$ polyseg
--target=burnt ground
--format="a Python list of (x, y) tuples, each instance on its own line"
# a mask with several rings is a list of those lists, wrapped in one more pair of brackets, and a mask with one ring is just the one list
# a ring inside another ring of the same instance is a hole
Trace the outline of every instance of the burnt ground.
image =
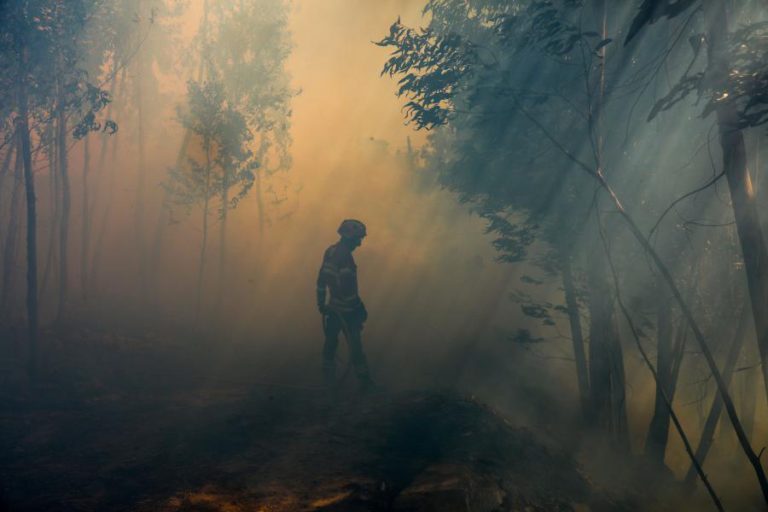
[(14, 511), (307, 511), (591, 511), (637, 509), (637, 497), (599, 489), (563, 449), (528, 429), (511, 425), (501, 414), (477, 400), (453, 392), (414, 390), (362, 395), (349, 384), (336, 396), (267, 365), (259, 367), (244, 350), (219, 351), (206, 344), (166, 345), (155, 336), (133, 337), (71, 329), (65, 334), (46, 333), (47, 361), (36, 384), (26, 381), (14, 356), (5, 357), (0, 405), (0, 471), (2, 509)]

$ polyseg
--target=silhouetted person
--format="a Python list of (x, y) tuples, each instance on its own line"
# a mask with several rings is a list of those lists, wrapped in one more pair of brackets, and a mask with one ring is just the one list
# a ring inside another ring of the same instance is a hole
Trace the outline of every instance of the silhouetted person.
[[(364, 390), (371, 390), (372, 384), (366, 359), (361, 342), (361, 333), (364, 323), (367, 319), (367, 311), (358, 294), (357, 272), (352, 253), (361, 243), (366, 234), (366, 227), (361, 221), (348, 219), (343, 221), (338, 229), (340, 240), (325, 251), (322, 264), (317, 279), (317, 304), (323, 320), (325, 339), (323, 350), (323, 374), (327, 384), (334, 385), (336, 381), (336, 355), (339, 333), (343, 331), (348, 344), (351, 361), (355, 368), (359, 382)], [(326, 304), (326, 289), (330, 290), (330, 297)]]

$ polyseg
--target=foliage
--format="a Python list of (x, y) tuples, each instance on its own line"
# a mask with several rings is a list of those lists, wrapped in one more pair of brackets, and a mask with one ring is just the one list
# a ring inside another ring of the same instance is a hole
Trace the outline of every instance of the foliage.
[(118, 126), (111, 119), (99, 120), (99, 115), (111, 100), (109, 93), (101, 88), (88, 71), (87, 55), (93, 55), (92, 60), (102, 63), (109, 57), (104, 52), (94, 53), (88, 47), (94, 36), (93, 26), (110, 16), (109, 9), (96, 0), (77, 0), (69, 2), (56, 2), (48, 0), (26, 0), (4, 5), (0, 11), (0, 86), (2, 124), (6, 140), (11, 136), (10, 118), (16, 114), (19, 88), (25, 88), (30, 115), (36, 122), (35, 128), (42, 132), (40, 125), (50, 122), (55, 112), (62, 109), (72, 117), (73, 135), (80, 139), (90, 131), (103, 130), (114, 134)]
[(258, 164), (253, 158), (253, 153), (247, 148), (252, 136), (242, 115), (226, 101), (222, 84), (216, 80), (199, 83), (191, 80), (188, 84), (188, 110), (179, 112), (179, 117), (183, 125), (201, 141), (203, 153), (202, 159), (189, 158), (188, 167), (170, 169), (170, 180), (164, 185), (174, 203), (185, 206), (188, 210), (191, 205), (204, 202), (220, 194), (225, 187), (237, 191), (226, 206), (221, 204), (221, 208), (234, 208), (253, 186), (254, 170)]
[(551, 124), (565, 129), (556, 133), (569, 141), (568, 126), (584, 124), (582, 109), (566, 98), (583, 85), (582, 68), (574, 65), (574, 53), (578, 49), (583, 51), (587, 67), (609, 40), (600, 40), (598, 32), (581, 29), (577, 22), (581, 1), (504, 1), (433, 0), (424, 8), (431, 21), (424, 29), (406, 28), (399, 19), (390, 27), (389, 34), (375, 44), (393, 49), (381, 73), (399, 77), (397, 94), (405, 98), (404, 115), (419, 129), (432, 130), (425, 156), (427, 167), (438, 175), (441, 184), (458, 193), (460, 200), (473, 204), (475, 212), (488, 221), (488, 231), (497, 235), (493, 243), (503, 261), (519, 261), (527, 257), (527, 249), (541, 233), (549, 240), (572, 231), (574, 223), (584, 218), (583, 200), (568, 173), (574, 164), (551, 152), (551, 144), (520, 118), (521, 108), (541, 119), (560, 119)]
[[(742, 129), (760, 126), (768, 122), (768, 96), (766, 92), (768, 83), (768, 24), (749, 12), (759, 13), (763, 6), (751, 8), (748, 1), (738, 13), (744, 17), (744, 23), (728, 35), (723, 61), (727, 62), (727, 69), (715, 69), (711, 63), (712, 59), (705, 61), (702, 55), (705, 51), (710, 51), (705, 29), (689, 38), (691, 52), (690, 63), (680, 78), (670, 88), (666, 95), (659, 99), (649, 113), (648, 120), (652, 120), (662, 112), (670, 110), (691, 95), (695, 95), (698, 103), (703, 103), (702, 116), (706, 117), (716, 110), (719, 106), (729, 104), (735, 107), (738, 117), (736, 128)], [(699, 4), (698, 0), (687, 0), (668, 5), (662, 13), (667, 17), (672, 18), (691, 10)], [(629, 42), (649, 21), (641, 10), (633, 22), (633, 29), (627, 38)], [(646, 0), (645, 4), (654, 3)]]
[(635, 16), (631, 24), (625, 39), (625, 44), (633, 40), (642, 29), (646, 26), (654, 23), (662, 17), (673, 18), (679, 15), (700, 3), (700, 0), (678, 0), (671, 3), (667, 0), (643, 0), (638, 12)]
[(545, 340), (539, 337), (533, 337), (529, 329), (517, 329), (513, 334), (509, 336), (508, 340), (516, 344), (525, 345), (529, 345), (541, 343)]
[[(173, 202), (188, 206), (218, 195), (229, 198), (219, 206), (220, 215), (225, 216), (225, 209), (235, 208), (254, 186), (256, 173), (271, 174), (290, 167), (290, 100), (295, 93), (289, 86), (289, 77), (285, 70), (285, 62), (291, 50), (287, 28), (287, 9), (283, 0), (249, 0), (242, 2), (213, 2), (206, 13), (196, 43), (200, 66), (199, 75), (206, 78), (189, 84), (186, 112), (180, 115), (181, 123), (203, 142), (203, 152), (213, 151), (215, 155), (211, 168), (191, 158), (188, 170), (183, 167), (172, 169), (166, 187)], [(212, 170), (214, 180), (204, 178)], [(230, 188), (236, 189), (230, 198)]]
[(208, 39), (208, 48), (202, 52), (208, 55), (206, 63), (207, 75), (221, 81), (228, 102), (241, 113), (253, 136), (251, 146), (260, 170), (269, 174), (289, 168), (291, 162), (288, 150), (290, 145), (290, 100), (296, 93), (290, 88), (290, 78), (285, 69), (285, 63), (291, 51), (290, 36), (287, 27), (287, 5), (281, 0), (251, 0), (244, 2), (216, 2), (212, 4), (211, 29)]

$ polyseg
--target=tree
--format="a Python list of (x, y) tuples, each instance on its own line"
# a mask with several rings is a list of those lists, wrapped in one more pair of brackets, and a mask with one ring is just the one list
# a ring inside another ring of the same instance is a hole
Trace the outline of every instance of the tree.
[[(693, 39), (693, 55), (689, 66), (667, 96), (661, 99), (650, 114), (651, 119), (660, 112), (670, 109), (694, 91), (707, 101), (702, 115), (715, 113), (723, 161), (721, 176), (726, 177), (742, 253), (762, 364), (764, 386), (768, 397), (768, 321), (764, 313), (768, 307), (768, 249), (760, 224), (756, 200), (748, 168), (743, 129), (764, 124), (768, 119), (768, 112), (765, 108), (768, 98), (764, 92), (768, 70), (765, 66), (766, 49), (764, 23), (757, 21), (760, 12), (750, 1), (736, 8), (721, 0), (704, 3), (694, 0), (668, 5), (647, 0), (634, 21), (626, 40), (627, 44), (648, 24), (653, 22), (657, 16), (648, 16), (649, 10), (673, 18), (697, 7), (703, 9), (705, 24), (704, 31)], [(768, 501), (768, 482), (758, 456), (750, 449), (748, 437), (740, 425), (734, 424), (738, 439), (757, 474), (766, 501)], [(744, 15), (748, 23), (733, 34), (729, 32), (731, 20)], [(701, 49), (706, 49), (707, 60), (704, 69), (693, 73)], [(725, 408), (733, 408), (725, 398)]]
[[(261, 238), (267, 216), (263, 182), (271, 176), (290, 167), (290, 100), (296, 93), (290, 87), (285, 65), (291, 48), (287, 26), (287, 4), (281, 0), (248, 0), (237, 2), (204, 2), (201, 24), (194, 46), (195, 55), (198, 59), (197, 82), (210, 80), (220, 83), (227, 105), (242, 116), (251, 135), (247, 146), (253, 157), (253, 184), (259, 215), (259, 237)], [(219, 239), (219, 289), (216, 302), (220, 303), (222, 291), (227, 288), (227, 230), (230, 208), (221, 208)], [(229, 178), (230, 172), (226, 172), (219, 193), (219, 204), (232, 206), (242, 198), (237, 192), (231, 199), (231, 190), (237, 183)], [(159, 264), (166, 222), (162, 218), (158, 223), (154, 238), (153, 269)], [(180, 169), (184, 166), (186, 156), (195, 149), (191, 144), (193, 134), (188, 131), (184, 135), (175, 168)], [(169, 197), (165, 202), (170, 203), (174, 200)]]
[[(259, 214), (259, 238), (263, 237), (264, 224), (266, 215), (262, 188), (264, 179), (290, 167), (290, 101), (295, 93), (290, 86), (285, 64), (291, 50), (287, 21), (287, 7), (284, 2), (273, 0), (251, 0), (246, 2), (217, 2), (212, 5), (210, 52), (207, 63), (210, 76), (220, 77), (228, 101), (243, 117), (253, 139), (249, 143), (255, 162), (253, 168), (256, 198)], [(228, 208), (222, 208), (221, 214), (219, 257), (219, 291), (217, 303), (221, 301), (221, 290), (227, 287), (226, 241)], [(220, 203), (225, 205), (229, 203), (230, 186), (229, 171), (222, 184)]]
[[(115, 97), (119, 113), (124, 123), (136, 129), (119, 138), (98, 137), (99, 153), (87, 183), (83, 182), (83, 190), (92, 190), (90, 204), (83, 204), (83, 215), (81, 261), (81, 290), (85, 300), (88, 287), (97, 285), (103, 261), (105, 232), (113, 221), (112, 217), (116, 177), (114, 165), (107, 165), (107, 156), (117, 154), (120, 138), (134, 136), (138, 147), (136, 154), (133, 221), (136, 270), (139, 295), (147, 295), (152, 282), (151, 255), (146, 238), (146, 219), (156, 204), (151, 199), (152, 185), (160, 182), (165, 176), (153, 176), (146, 156), (148, 140), (154, 139), (149, 119), (157, 119), (156, 114), (172, 103), (170, 95), (160, 93), (160, 73), (177, 71), (179, 54), (171, 49), (180, 47), (179, 20), (189, 3), (163, 0), (118, 0), (101, 4), (102, 15), (91, 20), (90, 39), (86, 49), (88, 72), (101, 78), (103, 85), (108, 85), (110, 97)], [(100, 211), (104, 213), (95, 216), (98, 223), (94, 222), (94, 212)], [(113, 115), (112, 103), (106, 117)], [(95, 228), (96, 236), (90, 236)]]
[[(761, 359), (768, 360), (768, 320), (762, 312), (768, 308), (768, 273), (764, 270), (768, 264), (768, 250), (760, 224), (756, 199), (748, 169), (743, 130), (749, 127), (759, 126), (768, 121), (765, 108), (768, 98), (764, 93), (768, 72), (764, 60), (768, 48), (764, 43), (765, 28), (759, 17), (759, 10), (747, 4), (733, 9), (721, 0), (706, 4), (704, 32), (698, 35), (689, 67), (665, 97), (658, 102), (649, 117), (653, 118), (662, 112), (669, 110), (692, 93), (696, 93), (706, 102), (702, 115), (716, 114), (723, 161), (722, 175), (726, 178), (743, 255)], [(679, 6), (660, 11), (666, 16), (673, 18), (701, 5), (696, 1), (678, 2)], [(653, 18), (648, 18), (640, 11), (625, 42), (630, 43)], [(730, 20), (743, 18), (748, 23), (734, 32), (729, 32)], [(762, 364), (765, 386), (768, 397), (768, 365)], [(702, 65), (701, 50), (706, 50), (707, 61)]]
[[(518, 103), (525, 102), (540, 116), (567, 118), (561, 125), (582, 124), (596, 143), (592, 157), (599, 162), (606, 156), (597, 148), (600, 127), (597, 101), (604, 86), (604, 67), (594, 65), (606, 45), (594, 50), (600, 41), (598, 32), (577, 27), (578, 10), (571, 6), (556, 7), (548, 3), (523, 4), (522, 8), (502, 2), (471, 3), (458, 1), (437, 1), (428, 3), (427, 10), (432, 16), (429, 26), (420, 32), (406, 28), (398, 20), (379, 44), (396, 48), (383, 73), (402, 75), (398, 93), (411, 99), (405, 104), (408, 117), (420, 128), (431, 129), (446, 124), (452, 128), (436, 132), (429, 140), (435, 150), (428, 155), (430, 168), (440, 174), (442, 184), (459, 193), (460, 200), (477, 204), (476, 210), (489, 221), (489, 230), (500, 235), (495, 244), (504, 261), (515, 262), (527, 258), (526, 249), (538, 236), (549, 242), (556, 256), (545, 258), (554, 274), (562, 274), (571, 329), (577, 376), (584, 416), (614, 431), (620, 444), (626, 443), (626, 424), (623, 400), (623, 365), (613, 313), (613, 301), (606, 273), (607, 265), (596, 262), (588, 267), (592, 292), (588, 305), (590, 309), (591, 357), (595, 363), (588, 368), (581, 333), (580, 315), (572, 276), (573, 244), (589, 216), (591, 191), (584, 179), (570, 177), (574, 162), (552, 153), (550, 143), (521, 123), (510, 122)], [(572, 50), (583, 45), (587, 49), (584, 68), (569, 65)], [(516, 72), (536, 61), (538, 78), (531, 84), (528, 75)], [(589, 95), (570, 101), (567, 91), (583, 88), (586, 80)], [(549, 101), (561, 101), (563, 108), (553, 112)], [(597, 251), (590, 258), (600, 260), (603, 252)], [(596, 17), (595, 24), (599, 26), (603, 16)], [(557, 135), (567, 138), (567, 129)]]
[[(201, 306), (211, 206), (211, 201), (217, 197), (221, 200), (219, 204), (221, 215), (234, 206), (247, 194), (253, 183), (253, 171), (257, 164), (247, 146), (251, 136), (243, 116), (226, 101), (223, 87), (219, 81), (207, 81), (201, 84), (190, 80), (188, 87), (189, 110), (179, 112), (182, 125), (199, 139), (203, 155), (201, 161), (194, 158), (189, 159), (187, 168), (171, 168), (169, 180), (165, 186), (175, 204), (182, 205), (189, 211), (193, 205), (200, 205), (202, 209), (202, 239), (199, 259), (195, 311), (199, 313)], [(237, 192), (231, 198), (221, 192), (233, 189)]]
[[(96, 120), (97, 113), (110, 101), (108, 95), (97, 86), (91, 83), (81, 69), (78, 53), (83, 34), (84, 22), (96, 12), (99, 3), (85, 0), (64, 3), (41, 0), (27, 0), (4, 6), (0, 12), (0, 67), (4, 70), (1, 89), (3, 96), (1, 104), (11, 106), (3, 110), (4, 120), (2, 125), (7, 131), (4, 138), (6, 142), (17, 138), (23, 170), (26, 208), (26, 239), (28, 366), (30, 373), (34, 373), (37, 362), (38, 312), (37, 267), (37, 220), (32, 135), (54, 120), (50, 113), (55, 111), (59, 129), (59, 144), (66, 143), (69, 125), (75, 137), (81, 137), (92, 130), (102, 128)], [(61, 230), (61, 245), (66, 248), (68, 227), (65, 218)], [(59, 148), (59, 157), (66, 156), (66, 147)], [(67, 124), (69, 116), (74, 119)], [(62, 175), (67, 175), (65, 166)]]
[[(706, 339), (669, 268), (622, 202), (609, 179), (606, 157), (601, 149), (600, 114), (605, 108), (601, 101), (595, 101), (604, 85), (603, 63), (595, 64), (583, 57), (597, 53), (599, 57), (612, 40), (599, 32), (581, 29), (581, 25), (567, 21), (580, 18), (573, 15), (588, 9), (600, 12), (608, 3), (542, 2), (522, 2), (500, 5), (493, 2), (429, 1), (426, 11), (444, 23), (431, 21), (427, 28), (416, 31), (395, 23), (380, 44), (395, 48), (383, 72), (401, 76), (398, 94), (407, 97), (406, 115), (418, 128), (457, 127), (464, 121), (471, 128), (487, 124), (502, 134), (524, 120), (527, 126), (568, 164), (560, 169), (578, 171), (590, 184), (592, 199), (574, 203), (590, 210), (604, 197), (615, 216), (647, 255), (677, 304), (691, 330), (724, 401), (729, 418), (737, 432), (743, 431), (725, 382)], [(596, 229), (590, 238), (592, 247), (603, 247), (609, 263), (602, 269), (613, 281), (615, 301), (657, 385), (670, 416), (713, 499), (719, 507), (719, 501), (698, 464), (688, 441), (655, 369), (642, 345), (642, 335), (619, 292), (620, 278), (602, 218), (598, 213)], [(567, 92), (559, 96), (565, 105), (554, 115), (543, 107), (553, 95), (540, 93), (541, 83), (570, 84), (567, 77), (579, 52), (585, 69), (580, 75), (586, 86), (586, 111), (579, 107), (579, 97)], [(568, 130), (572, 124), (562, 119), (571, 113), (587, 118), (587, 149), (583, 146), (584, 137), (574, 137)], [(494, 197), (481, 167), (470, 166), (465, 172), (477, 174), (481, 197)], [(530, 200), (509, 195), (507, 204), (524, 215), (531, 213)], [(519, 192), (535, 190), (533, 197), (541, 198), (543, 187), (533, 187), (537, 177), (530, 181), (513, 181)], [(502, 112), (496, 118), (507, 115), (506, 124), (494, 125), (487, 121), (489, 111)], [(739, 434), (742, 449), (752, 463), (756, 455)], [(552, 54), (563, 59), (553, 67), (555, 79), (547, 74)], [(763, 470), (753, 462), (762, 490), (767, 491)], [(596, 319), (594, 310), (590, 321), (606, 329), (610, 318)], [(600, 301), (606, 297), (601, 285), (593, 281), (592, 286)], [(510, 166), (506, 174), (519, 180), (521, 169)], [(611, 155), (621, 155), (623, 149), (617, 143)], [(632, 50), (633, 64), (642, 48)], [(539, 172), (547, 176), (561, 178), (561, 174)], [(618, 360), (602, 349), (601, 356)], [(455, 16), (446, 24), (445, 12)], [(607, 384), (603, 380), (598, 391), (604, 390)], [(620, 379), (622, 374), (617, 370), (613, 375)], [(599, 385), (590, 380), (591, 389)], [(541, 51), (531, 56), (531, 49)]]

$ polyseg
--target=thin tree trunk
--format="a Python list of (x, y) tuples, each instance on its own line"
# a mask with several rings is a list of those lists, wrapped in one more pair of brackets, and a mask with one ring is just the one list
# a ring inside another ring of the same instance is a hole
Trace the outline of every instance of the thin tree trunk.
[(588, 307), (590, 319), (589, 334), (589, 373), (590, 405), (589, 409), (592, 416), (590, 422), (606, 431), (615, 434), (613, 427), (612, 397), (614, 393), (611, 387), (616, 383), (612, 377), (612, 366), (611, 347), (617, 335), (617, 331), (613, 316), (613, 296), (604, 278), (600, 273), (597, 262), (592, 261), (587, 271), (589, 294), (589, 300)]
[[(751, 351), (747, 350), (743, 350), (741, 360), (744, 361), (741, 382), (741, 392), (740, 396), (741, 414), (744, 425), (745, 434), (749, 440), (753, 440), (758, 393), (760, 371), (754, 367), (749, 367), (752, 362)], [(754, 165), (755, 189), (760, 190), (761, 183), (759, 183), (761, 176), (761, 143), (763, 134), (759, 132), (755, 138)]]
[(672, 394), (670, 398), (674, 398), (676, 392), (680, 371), (685, 353), (685, 347), (687, 342), (689, 330), (685, 319), (681, 319), (676, 329), (676, 337), (672, 357), (672, 367), (670, 380), (671, 384), (671, 390)]
[[(159, 211), (153, 238), (152, 253), (149, 264), (150, 286), (154, 286), (158, 283), (156, 277), (158, 268), (161, 263), (163, 251), (163, 244), (165, 237), (165, 229), (169, 222), (166, 218), (166, 215), (170, 215), (170, 210), (165, 206), (168, 202), (169, 195), (167, 191), (163, 194), (162, 206)], [(191, 131), (186, 128), (184, 134), (176, 160), (175, 168), (179, 169), (183, 165), (191, 139)]]
[(259, 241), (257, 245), (258, 253), (263, 244), (263, 240), (265, 229), (265, 209), (263, 197), (262, 182), (262, 174), (261, 169), (256, 169), (254, 173), (255, 175), (255, 192), (257, 205), (258, 219), (258, 237)]
[(611, 339), (611, 376), (612, 380), (611, 391), (611, 407), (613, 427), (618, 445), (622, 449), (629, 453), (630, 447), (628, 421), (626, 407), (626, 379), (623, 352), (618, 326), (614, 320), (615, 335)]
[(571, 334), (579, 393), (582, 414), (585, 419), (589, 419), (590, 409), (590, 399), (589, 378), (584, 345), (579, 307), (572, 272), (572, 264), (570, 255), (564, 253), (562, 260), (562, 278)]
[[(165, 219), (166, 213), (165, 205), (168, 201), (168, 193), (165, 191), (156, 224), (152, 247), (152, 254), (148, 261), (150, 280), (150, 285), (154, 285), (156, 282), (155, 276), (162, 259), (163, 248), (163, 244), (165, 237), (165, 228), (168, 223)], [(207, 57), (209, 5), (208, 0), (204, 0), (203, 5), (203, 17), (201, 22), (200, 31), (203, 46), (196, 79), (199, 84), (206, 76)], [(175, 169), (181, 168), (184, 162), (192, 136), (192, 132), (189, 128), (185, 128), (180, 147), (176, 157)]]
[(196, 304), (195, 310), (196, 318), (199, 318), (199, 314), (201, 308), (203, 279), (206, 260), (206, 252), (208, 233), (208, 220), (210, 197), (211, 166), (210, 151), (210, 142), (206, 140), (204, 144), (204, 148), (206, 155), (206, 175), (205, 196), (203, 208), (202, 229), (203, 234), (199, 262), (197, 285)]
[(82, 204), (82, 219), (80, 276), (81, 284), (81, 295), (83, 302), (87, 301), (88, 273), (88, 253), (90, 245), (90, 226), (89, 187), (88, 178), (90, 161), (89, 142), (89, 138), (87, 135), (84, 140), (83, 151)]
[[(117, 174), (116, 169), (116, 159), (120, 137), (116, 137), (112, 142), (110, 155), (109, 159), (111, 163), (108, 178), (106, 197), (106, 206), (103, 214), (100, 228), (96, 239), (92, 261), (92, 276), (91, 274), (92, 288), (96, 291), (98, 291), (104, 241), (107, 229), (109, 226), (111, 211), (114, 200), (114, 191), (116, 178)], [(120, 92), (123, 92), (125, 81), (126, 70), (123, 67), (120, 80)], [(106, 151), (106, 142), (102, 149), (102, 154), (100, 157), (100, 169), (103, 169)]]
[(657, 360), (656, 364), (657, 382), (654, 411), (649, 427), (645, 445), (645, 454), (652, 461), (660, 465), (664, 464), (664, 459), (668, 438), (670, 415), (669, 409), (665, 402), (665, 396), (674, 401), (674, 383), (673, 379), (674, 361), (674, 348), (673, 344), (674, 330), (671, 315), (671, 305), (668, 300), (660, 298), (657, 305)]
[(51, 130), (48, 154), (49, 160), (49, 175), (50, 223), (49, 227), (45, 261), (43, 272), (42, 283), (40, 289), (40, 295), (45, 297), (53, 270), (54, 257), (56, 252), (58, 228), (60, 220), (60, 214), (59, 216), (61, 198), (59, 181), (58, 162), (58, 146), (56, 140), (56, 123), (55, 119), (51, 123), (50, 130)]
[(747, 437), (751, 440), (753, 437), (755, 422), (757, 397), (756, 388), (759, 385), (758, 380), (758, 373), (756, 368), (746, 368), (742, 370), (741, 387), (741, 415)]
[[(718, 511), (723, 512), (724, 508), (720, 499), (692, 450), (690, 442), (672, 406), (672, 400), (664, 391), (664, 386), (660, 385), (658, 375), (649, 357), (642, 344), (638, 331), (635, 326), (630, 314), (623, 301), (620, 289), (619, 280), (604, 233), (601, 226), (600, 233), (616, 292), (616, 300), (634, 339), (636, 345), (646, 366), (649, 370), (656, 384), (656, 389), (661, 390), (661, 394), (665, 404), (669, 411), (669, 416), (679, 435), (687, 454), (691, 460), (694, 467)], [(661, 267), (662, 274), (667, 275), (666, 267)], [(683, 311), (687, 310), (683, 304)], [(673, 291), (677, 290), (672, 285)]]
[(22, 158), (23, 162), (27, 217), (26, 247), (27, 265), (27, 301), (28, 353), (27, 368), (30, 376), (34, 377), (37, 369), (38, 311), (37, 292), (37, 256), (36, 233), (36, 203), (34, 179), (32, 164), (30, 136), (28, 122), (28, 109), (26, 89), (26, 85), (23, 80), (26, 73), (26, 56), (22, 48), (20, 57), (21, 67), (19, 71), (19, 115), (17, 119), (17, 128), (20, 132)]
[(597, 426), (612, 434), (614, 443), (621, 447), (628, 447), (623, 365), (622, 354), (614, 312), (614, 296), (604, 274), (607, 265), (602, 264), (604, 258), (597, 257), (591, 264), (588, 273), (588, 279), (590, 291), (589, 309), (590, 317), (589, 372), (591, 421)]
[(57, 320), (61, 321), (67, 308), (68, 292), (68, 246), (69, 222), (71, 203), (71, 194), (68, 171), (67, 124), (63, 92), (60, 85), (58, 112), (57, 140), (59, 155), (59, 167), (61, 180), (62, 198), (62, 206), (59, 239), (59, 280)]
[(759, 220), (755, 198), (746, 164), (746, 158), (742, 133), (727, 127), (733, 127), (731, 113), (718, 111), (721, 131), (721, 143), (724, 155), (724, 167), (729, 186), (744, 261), (758, 344), (762, 364), (763, 382), (768, 397), (768, 316), (766, 312), (768, 308), (768, 253)]
[(225, 169), (223, 186), (222, 187), (221, 199), (222, 205), (219, 247), (219, 281), (217, 284), (217, 295), (216, 306), (218, 310), (221, 306), (223, 291), (227, 289), (226, 253), (227, 247), (227, 225), (229, 205), (229, 170)]
[(11, 159), (15, 151), (15, 145), (9, 145), (0, 168), (0, 194), (2, 191), (2, 186), (4, 182), (6, 175), (9, 170)]
[(200, 253), (198, 273), (197, 284), (196, 303), (195, 312), (197, 317), (200, 313), (202, 297), (202, 289), (204, 272), (206, 260), (205, 256), (207, 243), (208, 231), (208, 216), (209, 200), (207, 197), (204, 202), (202, 223), (203, 227), (202, 231), (203, 233)]
[[(23, 180), (22, 172), (23, 166), (22, 155), (19, 147), (16, 151), (11, 197), (10, 212), (8, 226), (5, 236), (3, 250), (3, 259), (2, 290), (0, 300), (0, 314), (7, 318), (10, 316), (9, 305), (9, 301), (14, 284), (15, 270), (17, 263), (18, 229), (20, 221), (21, 195), (20, 191)], [(21, 139), (18, 135), (17, 147), (21, 145)]]
[[(107, 151), (111, 135), (103, 131), (99, 136), (99, 155), (94, 171), (92, 187), (96, 192), (91, 203), (88, 207), (90, 213), (95, 212), (100, 198), (101, 183), (105, 173), (105, 167)], [(105, 116), (108, 119), (112, 119), (117, 94), (119, 90), (117, 86), (119, 81), (118, 75), (116, 75), (116, 63), (112, 71), (113, 77), (110, 84), (109, 95), (111, 100), (107, 108)], [(88, 228), (89, 232), (92, 231), (94, 223), (93, 216), (89, 214)], [(90, 261), (90, 253), (91, 249), (89, 246), (88, 251), (88, 258)]]
[[(98, 290), (100, 281), (100, 273), (103, 257), (104, 242), (107, 230), (110, 224), (112, 205), (114, 201), (114, 191), (117, 172), (113, 163), (109, 172), (106, 196), (106, 205), (103, 214), (101, 224), (94, 248), (92, 260), (92, 271), (91, 276), (92, 288), (96, 291)], [(110, 161), (115, 162), (119, 142), (120, 138), (116, 138), (111, 145), (111, 152)]]
[[(606, 272), (608, 265), (605, 253), (599, 251), (587, 270), (590, 293), (590, 347), (589, 380), (590, 384), (592, 421), (612, 434), (617, 445), (623, 449), (629, 450), (629, 444), (625, 397), (625, 379), (623, 357), (618, 328), (614, 313), (615, 296), (608, 282)], [(594, 143), (594, 157), (598, 169), (605, 169), (605, 135), (603, 109), (606, 90), (606, 78), (607, 44), (599, 49), (599, 68), (597, 97), (592, 99), (592, 91), (588, 90), (589, 100), (589, 123), (590, 135)], [(595, 10), (599, 17), (599, 29), (604, 40), (607, 36), (607, 2), (600, 0), (595, 5)]]
[[(729, 350), (722, 372), (722, 377), (726, 385), (730, 385), (735, 368), (737, 362), (746, 336), (747, 327), (750, 319), (750, 313), (749, 308), (745, 305), (741, 314), (736, 332), (731, 342)], [(716, 393), (706, 420), (696, 452), (696, 458), (699, 464), (703, 465), (711, 447), (714, 437), (715, 431), (723, 409), (723, 402), (722, 397)], [(687, 485), (691, 485), (694, 483), (696, 476), (695, 468), (691, 467), (688, 471), (684, 480)]]

